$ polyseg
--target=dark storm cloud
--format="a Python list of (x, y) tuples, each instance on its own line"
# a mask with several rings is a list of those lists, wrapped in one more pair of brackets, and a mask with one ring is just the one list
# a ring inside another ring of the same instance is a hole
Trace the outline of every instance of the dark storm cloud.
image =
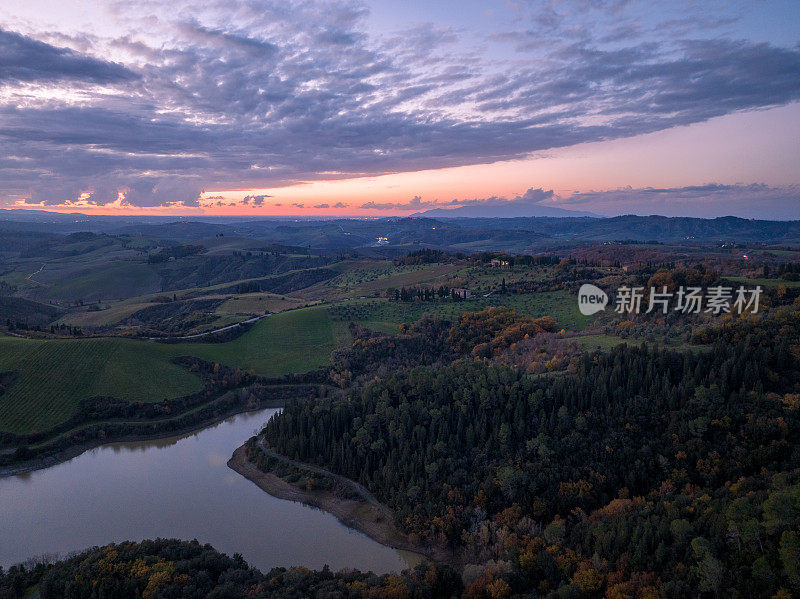
[(56, 47), (14, 32), (0, 29), (0, 83), (9, 81), (32, 82), (51, 82), (61, 80), (84, 81), (105, 84), (129, 81), (139, 78), (135, 73), (121, 65), (80, 54), (69, 49)]
[[(459, 47), (459, 33), (426, 24), (387, 38), (374, 39), (363, 32), (365, 7), (353, 2), (287, 5), (283, 2), (211, 0), (205, 4), (212, 17), (187, 20), (173, 3), (149, 2), (154, 15), (114, 40), (80, 39), (82, 54), (0, 30), (0, 66), (0, 82), (9, 101), (0, 100), (0, 199), (23, 196), (33, 203), (58, 204), (92, 190), (90, 201), (102, 205), (116, 200), (120, 191), (132, 205), (195, 204), (202, 189), (267, 188), (311, 180), (352, 177), (484, 163), (519, 158), (541, 150), (652, 132), (738, 111), (779, 105), (800, 99), (800, 49), (733, 39), (673, 39), (667, 34), (642, 43), (639, 25), (625, 21), (594, 36), (587, 24), (571, 24), (557, 3), (548, 4), (531, 19), (531, 30), (505, 34), (519, 50), (519, 60), (508, 66)], [(113, 85), (98, 92), (82, 90), (81, 102), (60, 101), (57, 96), (34, 102), (15, 87), (19, 82), (70, 82), (74, 80)], [(431, 202), (417, 204), (368, 202), (364, 209), (424, 209)], [(107, 47), (130, 57), (125, 66), (100, 60)], [(616, 16), (625, 4), (588, 2), (588, 6)], [(157, 31), (164, 43), (155, 44), (135, 28)], [(135, 23), (142, 8), (129, 4), (130, 20)], [(114, 5), (124, 17), (127, 4)]]

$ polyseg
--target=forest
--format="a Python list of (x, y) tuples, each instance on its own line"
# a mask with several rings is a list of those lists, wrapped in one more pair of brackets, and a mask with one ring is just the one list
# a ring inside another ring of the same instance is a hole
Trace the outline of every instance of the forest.
[(434, 366), (413, 364), (351, 390), (345, 397), (292, 402), (262, 432), (273, 451), (320, 466), (362, 483), (395, 511), (397, 524), (423, 544), (448, 546), (456, 552), (458, 564), (495, 564), (467, 583), (463, 596), (486, 597), (537, 594), (543, 596), (640, 597), (788, 597), (800, 591), (800, 411), (798, 347), (800, 312), (788, 306), (755, 323), (740, 319), (703, 331), (703, 344), (678, 351), (651, 346), (619, 346), (611, 351), (585, 354), (560, 371), (538, 376), (491, 360), (493, 352), (480, 350), (464, 360), (465, 348), (487, 346), (497, 352), (510, 345), (505, 339), (521, 323), (497, 325), (496, 313), (466, 315), (444, 335), (433, 327), (423, 328), (451, 348), (452, 361)]
[[(238, 412), (271, 406), (285, 407), (248, 446), (244, 457), (290, 484), (336, 491), (322, 473), (312, 479), (266, 455), (259, 447), (349, 478), (366, 487), (393, 515), (393, 527), (436, 564), (393, 576), (293, 569), (262, 574), (213, 550), (175, 541), (117, 545), (51, 564), (7, 570), (0, 585), (7, 597), (46, 596), (488, 597), (778, 597), (800, 595), (800, 363), (799, 251), (745, 240), (672, 244), (669, 233), (640, 242), (558, 240), (528, 229), (529, 222), (450, 223), (423, 220), (348, 222), (308, 228), (285, 222), (265, 232), (199, 223), (148, 225), (149, 229), (54, 236), (27, 233), (5, 250), (8, 267), (0, 284), (0, 469), (42, 466), (105, 442), (189, 432)], [(762, 312), (741, 315), (617, 314), (611, 309), (590, 318), (578, 312), (576, 291), (585, 282), (611, 292), (620, 287), (763, 286)], [(546, 242), (541, 250), (489, 243), (461, 247), (451, 241), (510, 236)], [(610, 220), (574, 224), (576, 234), (616, 223)], [(419, 246), (416, 239), (429, 235), (451, 240), (436, 247)], [(682, 235), (693, 223), (670, 221)], [(718, 224), (758, 229), (758, 222)], [(389, 245), (373, 246), (373, 239), (389, 235)], [(638, 219), (647, 230), (659, 223)]]
[(265, 574), (249, 566), (238, 553), (230, 557), (214, 550), (210, 545), (169, 539), (156, 539), (139, 542), (127, 542), (91, 549), (71, 558), (52, 564), (39, 563), (32, 566), (14, 566), (5, 572), (0, 567), (0, 599), (9, 599), (26, 596), (30, 589), (35, 588), (42, 599), (202, 599), (252, 598), (257, 599), (300, 599), (310, 597), (326, 597), (381, 598), (404, 597), (419, 599), (453, 596), (461, 590), (460, 581), (451, 568), (421, 565), (400, 575), (377, 575), (355, 571), (334, 573), (327, 569), (313, 571), (303, 567), (275, 568)]

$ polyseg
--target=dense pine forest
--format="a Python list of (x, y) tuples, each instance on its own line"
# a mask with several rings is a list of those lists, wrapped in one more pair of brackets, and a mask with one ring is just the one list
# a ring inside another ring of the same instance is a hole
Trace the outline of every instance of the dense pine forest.
[[(443, 336), (440, 325), (410, 329), (406, 343), (420, 343), (419, 335), (430, 334), (432, 347), (445, 342), (454, 359), (446, 365), (410, 367), (365, 384), (342, 398), (293, 402), (265, 428), (264, 435), (271, 448), (290, 457), (321, 466), (361, 482), (395, 511), (398, 524), (422, 543), (453, 547), (461, 564), (495, 564), (466, 577), (465, 597), (499, 597), (511, 595), (641, 597), (788, 597), (800, 591), (800, 411), (798, 347), (800, 313), (787, 307), (756, 323), (741, 319), (696, 334), (704, 344), (675, 351), (647, 345), (582, 355), (563, 370), (539, 376), (488, 359), (510, 344), (504, 338), (527, 325), (493, 313), (466, 315)], [(488, 346), (460, 360), (466, 347)]]

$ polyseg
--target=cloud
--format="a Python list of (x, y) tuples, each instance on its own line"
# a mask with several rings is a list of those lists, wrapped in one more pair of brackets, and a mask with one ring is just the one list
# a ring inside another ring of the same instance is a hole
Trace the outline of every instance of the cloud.
[(247, 195), (242, 199), (242, 203), (246, 205), (251, 203), (255, 206), (259, 206), (263, 205), (265, 199), (273, 196), (270, 195), (263, 194), (261, 195)]
[(326, 203), (320, 203), (322, 204), (314, 205), (315, 210), (316, 209), (326, 209), (330, 208), (330, 205)]
[(295, 202), (297, 203), (295, 203), (290, 204), (294, 207), (299, 208), (304, 208), (304, 204)]
[(84, 185), (67, 178), (57, 184), (32, 188), (22, 201), (23, 204), (38, 205), (45, 207), (68, 206), (79, 204), (88, 207), (102, 207), (115, 202), (122, 206), (141, 207), (167, 207), (172, 206), (199, 207), (199, 202), (203, 189), (198, 181), (193, 179), (142, 177), (127, 177), (115, 183), (92, 183)]
[(107, 84), (133, 81), (139, 78), (137, 74), (122, 65), (78, 53), (66, 48), (59, 48), (15, 32), (0, 29), (0, 82), (53, 82), (61, 80), (68, 80)]
[(467, 206), (517, 206), (540, 205), (554, 198), (554, 191), (531, 187), (522, 194), (511, 198), (498, 197), (496, 196), (478, 199), (455, 199), (438, 205), (441, 206), (452, 206), (456, 207)]
[(371, 201), (367, 202), (358, 207), (362, 209), (373, 210), (404, 210), (411, 211), (435, 207), (439, 204), (433, 201), (423, 201), (421, 196), (414, 196), (409, 202), (403, 203), (390, 203), (392, 202), (382, 203)]
[(553, 199), (554, 195), (553, 190), (547, 190), (530, 188), (523, 194), (510, 199), (496, 196), (486, 198), (464, 199), (455, 199), (447, 201), (425, 201), (419, 196), (415, 196), (408, 202), (390, 203), (380, 203), (372, 201), (362, 204), (359, 208), (370, 210), (387, 210), (416, 211), (437, 208), (451, 208), (469, 206), (524, 206), (541, 203)]
[[(687, 34), (695, 15), (650, 31), (640, 22), (633, 3), (576, 2), (532, 3), (516, 21), (525, 25), (481, 41), (515, 51), (514, 60), (500, 61), (455, 28), (424, 25), (393, 35), (369, 35), (366, 5), (355, 1), (286, 3), (268, 0), (210, 0), (201, 6), (184, 0), (121, 1), (113, 8), (118, 31), (113, 38), (61, 35), (32, 31), (23, 34), (0, 30), (0, 203), (21, 197), (51, 205), (77, 200), (88, 192), (98, 205), (114, 202), (121, 191), (131, 206), (196, 205), (199, 190), (279, 187), (305, 181), (366, 176), (485, 163), (520, 158), (549, 149), (652, 132), (740, 111), (776, 106), (800, 100), (800, 47), (731, 38), (724, 19), (703, 25), (710, 34), (704, 39), (697, 28)], [(375, 200), (361, 206), (373, 210), (417, 210), (434, 206), (432, 202), (394, 203)]]
[(162, 206), (168, 206), (178, 204), (189, 207), (198, 207), (200, 197), (203, 191), (199, 185), (177, 180), (172, 180), (143, 178), (132, 182), (120, 189), (124, 195), (125, 203), (135, 206), (151, 207)]
[(341, 202), (336, 202), (332, 207), (335, 209), (339, 209), (348, 207), (345, 204)]
[(707, 217), (734, 216), (757, 219), (800, 219), (800, 185), (776, 187), (763, 184), (737, 185), (710, 184), (669, 188), (624, 188), (612, 190), (576, 193), (568, 197), (559, 199), (558, 204), (562, 208), (584, 210), (611, 216), (624, 214)]

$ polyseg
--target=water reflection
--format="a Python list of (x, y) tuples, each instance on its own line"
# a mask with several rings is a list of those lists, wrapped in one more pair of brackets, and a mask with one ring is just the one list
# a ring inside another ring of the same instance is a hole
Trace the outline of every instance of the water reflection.
[(277, 411), (272, 409), (232, 417), (199, 432), (144, 442), (117, 443), (97, 448), (51, 468), (0, 479), (0, 564), (5, 567), (39, 554), (66, 553), (114, 541), (160, 537), (195, 538), (227, 553), (240, 552), (251, 564), (263, 570), (276, 566), (303, 565), (318, 569), (327, 564), (335, 570), (347, 567), (384, 572), (402, 569), (414, 562), (412, 556), (382, 546), (369, 538), (340, 524), (335, 518), (314, 508), (273, 498), (225, 466), (234, 449), (255, 432)]

